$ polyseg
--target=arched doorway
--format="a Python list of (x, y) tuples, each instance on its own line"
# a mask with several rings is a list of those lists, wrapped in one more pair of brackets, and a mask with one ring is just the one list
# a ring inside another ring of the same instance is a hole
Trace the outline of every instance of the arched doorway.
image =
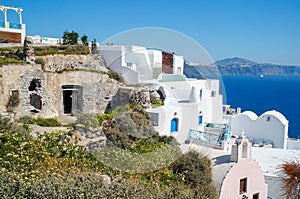
[(171, 121), (171, 132), (177, 132), (178, 130), (178, 118), (173, 118)]

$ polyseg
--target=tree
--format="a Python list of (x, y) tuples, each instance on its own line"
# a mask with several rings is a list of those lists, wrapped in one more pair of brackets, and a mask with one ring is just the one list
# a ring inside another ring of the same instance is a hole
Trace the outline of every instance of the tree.
[(66, 45), (71, 44), (69, 45), (74, 45), (78, 43), (78, 38), (79, 36), (77, 32), (73, 31), (72, 32), (64, 31), (62, 39), (63, 39), (63, 44)]
[(91, 50), (92, 54), (97, 54), (98, 51), (96, 39), (95, 38), (92, 42), (91, 46)]
[(287, 162), (281, 165), (281, 170), (284, 175), (282, 178), (283, 185), (282, 189), (284, 190), (286, 195), (288, 199), (300, 199), (300, 162), (294, 161), (290, 161), (292, 162)]
[(84, 34), (81, 38), (81, 41), (83, 45), (87, 46), (88, 44), (88, 36)]

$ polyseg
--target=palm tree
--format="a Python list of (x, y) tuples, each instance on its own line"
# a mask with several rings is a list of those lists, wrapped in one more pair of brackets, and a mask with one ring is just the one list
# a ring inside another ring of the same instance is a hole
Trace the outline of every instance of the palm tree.
[(284, 174), (282, 178), (283, 185), (282, 187), (287, 197), (287, 199), (300, 199), (300, 162), (298, 161), (290, 161), (292, 162), (287, 162), (281, 165), (281, 170), (283, 173)]

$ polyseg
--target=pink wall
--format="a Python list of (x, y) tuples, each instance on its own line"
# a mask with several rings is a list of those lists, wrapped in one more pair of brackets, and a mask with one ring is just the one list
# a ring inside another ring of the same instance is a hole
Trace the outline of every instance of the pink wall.
[[(242, 195), (246, 195), (250, 199), (252, 199), (253, 194), (258, 193), (259, 193), (259, 199), (263, 199), (267, 198), (268, 188), (266, 183), (265, 182), (263, 174), (261, 171), (261, 169), (257, 163), (257, 162), (250, 158), (246, 158), (239, 161), (235, 164), (234, 164), (225, 177), (225, 179), (223, 180), (221, 189), (220, 194), (220, 199), (241, 199)], [(243, 194), (240, 194), (239, 189), (240, 191), (240, 179), (246, 178), (247, 176), (247, 192)]]

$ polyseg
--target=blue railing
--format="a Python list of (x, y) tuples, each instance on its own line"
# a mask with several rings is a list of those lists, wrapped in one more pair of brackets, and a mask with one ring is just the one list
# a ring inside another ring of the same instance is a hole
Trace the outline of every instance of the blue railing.
[(16, 29), (21, 29), (21, 24), (13, 23), (9, 23), (9, 28)]
[(223, 141), (225, 136), (221, 134), (217, 134), (206, 132), (201, 131), (197, 130), (190, 129), (189, 134), (189, 138), (192, 139), (208, 143), (216, 145), (222, 146), (222, 141)]

